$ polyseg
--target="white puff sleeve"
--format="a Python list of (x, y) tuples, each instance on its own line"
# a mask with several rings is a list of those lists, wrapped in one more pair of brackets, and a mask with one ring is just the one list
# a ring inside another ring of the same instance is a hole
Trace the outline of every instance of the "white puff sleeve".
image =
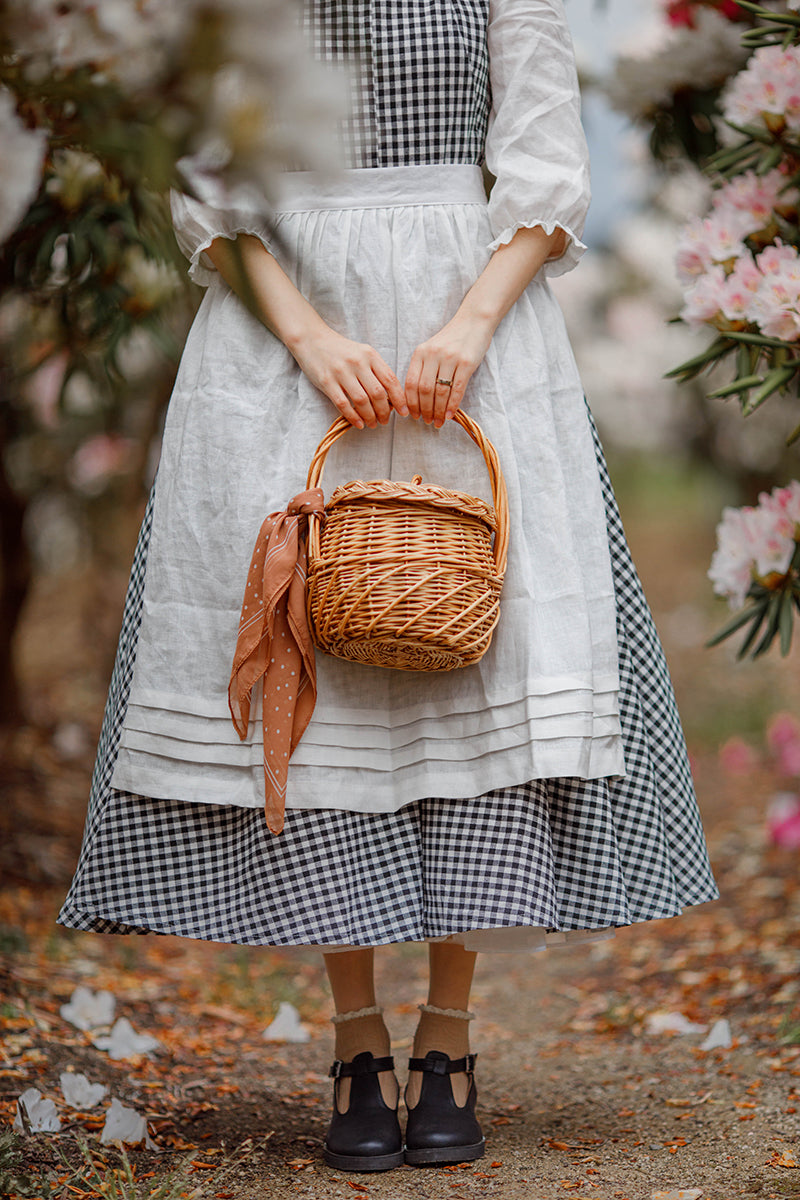
[(489, 215), (494, 236), (491, 251), (509, 242), (519, 228), (541, 226), (549, 234), (560, 228), (569, 238), (565, 253), (544, 265), (545, 273), (559, 276), (574, 267), (586, 248), (580, 239), (590, 198), (588, 150), (580, 118), (580, 95), (571, 37), (561, 0), (491, 0), (488, 38), (492, 103), (486, 146), (486, 165), (496, 180), (489, 199)]
[(178, 246), (189, 261), (189, 275), (199, 286), (208, 286), (216, 274), (213, 264), (204, 252), (216, 238), (223, 237), (233, 240), (240, 233), (250, 234), (260, 239), (265, 248), (270, 249), (267, 200), (253, 185), (242, 185), (228, 190), (217, 180), (195, 169), (190, 160), (183, 159), (178, 164), (182, 174), (194, 191), (194, 197), (173, 189), (170, 194), (171, 213)]

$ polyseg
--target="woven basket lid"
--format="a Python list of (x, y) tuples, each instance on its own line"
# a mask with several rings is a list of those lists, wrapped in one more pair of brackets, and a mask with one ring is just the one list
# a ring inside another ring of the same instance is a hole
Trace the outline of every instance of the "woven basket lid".
[(327, 509), (359, 501), (366, 501), (374, 503), (390, 503), (394, 502), (422, 504), (454, 512), (480, 520), (492, 530), (496, 530), (497, 524), (494, 508), (481, 499), (466, 493), (433, 485), (423, 485), (420, 476), (415, 476), (411, 482), (386, 480), (370, 481), (354, 480), (337, 487), (326, 505)]

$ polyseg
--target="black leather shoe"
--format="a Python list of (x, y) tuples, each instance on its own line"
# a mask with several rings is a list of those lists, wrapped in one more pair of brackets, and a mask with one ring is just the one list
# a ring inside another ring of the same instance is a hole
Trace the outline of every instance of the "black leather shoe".
[[(475, 1055), (469, 1054), (459, 1060), (453, 1060), (445, 1053), (433, 1050), (428, 1052), (424, 1059), (409, 1059), (409, 1070), (423, 1072), (419, 1099), (416, 1105), (408, 1110), (405, 1157), (405, 1162), (414, 1165), (467, 1162), (484, 1156), (485, 1143), (480, 1126), (474, 1114), (477, 1093), (474, 1078)], [(456, 1104), (449, 1075), (465, 1071), (471, 1079), (465, 1106), (460, 1107)]]
[[(377, 1073), (394, 1070), (394, 1059), (390, 1057), (374, 1058), (371, 1052), (366, 1051), (356, 1055), (351, 1062), (335, 1061), (329, 1073), (334, 1079), (333, 1114), (323, 1150), (324, 1160), (330, 1166), (341, 1170), (366, 1172), (387, 1170), (403, 1164), (404, 1160), (402, 1137), (396, 1108), (390, 1108), (383, 1099)], [(346, 1112), (340, 1112), (337, 1106), (339, 1082), (343, 1078), (351, 1078), (349, 1105)]]

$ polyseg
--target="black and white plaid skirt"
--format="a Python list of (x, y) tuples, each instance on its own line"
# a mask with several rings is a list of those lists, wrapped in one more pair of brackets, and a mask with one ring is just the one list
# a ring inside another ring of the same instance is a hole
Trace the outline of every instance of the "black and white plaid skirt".
[(150, 529), (150, 508), (143, 522), (124, 611), (123, 626), (98, 751), (81, 857), (58, 922), (74, 929), (112, 933), (164, 933), (232, 943), (331, 948), (450, 938), (478, 950), (530, 949), (557, 942), (586, 939), (619, 926), (679, 914), (684, 907), (716, 898), (682, 730), (663, 650), (630, 555), (599, 440), (592, 424), (605, 504), (617, 607), (621, 720), (627, 775), (615, 780), (564, 778), (532, 781), (467, 800), (421, 799), (393, 813), (369, 814), (338, 810), (289, 810), (282, 835), (269, 834), (262, 810), (151, 798), (118, 791), (110, 786), (135, 660)]

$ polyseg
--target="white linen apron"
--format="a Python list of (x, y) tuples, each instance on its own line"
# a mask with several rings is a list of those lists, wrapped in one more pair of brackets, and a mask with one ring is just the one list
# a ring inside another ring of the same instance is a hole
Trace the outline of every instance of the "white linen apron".
[[(601, 490), (582, 389), (558, 305), (540, 275), (506, 316), (467, 391), (464, 407), (496, 445), (508, 487), (511, 522), (509, 562), (496, 634), (487, 655), (475, 666), (444, 673), (403, 672), (352, 664), (317, 652), (318, 700), (314, 717), (290, 763), (286, 808), (329, 808), (386, 813), (422, 797), (467, 798), (534, 778), (615, 776), (624, 772), (619, 724), (615, 604)], [(244, 586), (254, 540), (264, 516), (303, 489), (310, 459), (336, 410), (306, 379), (282, 344), (215, 275), (189, 334), (165, 429), (134, 679), (113, 786), (157, 797), (258, 807), (264, 802), (259, 712), (254, 711), (249, 740), (241, 744), (230, 721), (226, 693)], [(299, 289), (334, 329), (376, 348), (402, 379), (415, 346), (433, 334), (453, 312), (488, 260), (491, 235), (481, 171), (472, 165), (355, 169), (327, 179), (301, 172), (285, 176), (271, 248)], [(355, 478), (409, 479), (418, 472), (424, 480), (491, 498), (484, 459), (462, 431), (394, 418), (386, 428), (349, 432), (329, 455), (323, 487)]]

